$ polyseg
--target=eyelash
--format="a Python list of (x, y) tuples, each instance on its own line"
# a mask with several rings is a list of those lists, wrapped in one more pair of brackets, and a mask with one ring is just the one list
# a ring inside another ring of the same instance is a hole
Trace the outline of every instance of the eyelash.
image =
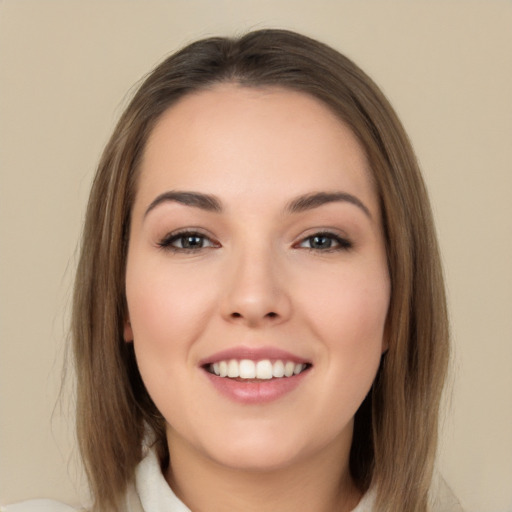
[[(181, 231), (169, 233), (157, 244), (161, 249), (179, 253), (195, 253), (201, 250), (220, 247), (220, 244), (211, 240), (207, 235), (198, 231), (188, 230), (183, 230)], [(208, 246), (192, 247), (175, 247), (173, 244), (181, 240), (182, 244), (186, 238), (194, 238), (201, 239), (202, 244), (206, 241), (210, 242)]]
[[(214, 241), (205, 234), (198, 231), (188, 230), (182, 230), (184, 231), (174, 232), (167, 235), (157, 244), (159, 248), (177, 253), (196, 253), (205, 249), (217, 248), (221, 246), (218, 242)], [(348, 239), (331, 232), (318, 232), (299, 240), (301, 241), (293, 245), (294, 248), (302, 248), (314, 252), (319, 252), (328, 253), (342, 251), (347, 251), (353, 248), (352, 242)], [(301, 245), (307, 242), (312, 243), (315, 238), (328, 240), (331, 245), (325, 248), (305, 247)], [(187, 238), (189, 239), (193, 238), (200, 239), (200, 247), (178, 247), (173, 244), (181, 240), (181, 246)], [(204, 246), (205, 240), (209, 244)], [(334, 241), (335, 246), (331, 247)]]
[(308, 250), (316, 252), (324, 252), (331, 253), (329, 252), (347, 251), (353, 248), (353, 243), (348, 239), (340, 236), (334, 233), (326, 231), (327, 232), (318, 232), (304, 238), (297, 244), (300, 248), (304, 242), (309, 241), (311, 245), (312, 239), (326, 239), (337, 244), (333, 247), (331, 246), (323, 249), (311, 247), (301, 247)]

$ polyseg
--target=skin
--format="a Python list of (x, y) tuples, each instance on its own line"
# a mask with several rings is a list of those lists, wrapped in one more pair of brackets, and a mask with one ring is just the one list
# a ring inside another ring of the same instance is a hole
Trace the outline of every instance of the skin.
[[(132, 216), (126, 275), (128, 314), (124, 332), (126, 342), (133, 342), (141, 375), (151, 396), (168, 423), (167, 436), (172, 462), (165, 476), (176, 493), (193, 511), (294, 511), (306, 508), (317, 511), (352, 510), (361, 498), (347, 470), (355, 413), (371, 386), (386, 346), (384, 328), (389, 301), (390, 287), (378, 201), (363, 150), (351, 131), (322, 103), (306, 94), (276, 88), (258, 89), (224, 84), (185, 97), (162, 116), (151, 134), (144, 154)], [(296, 389), (276, 400), (265, 404), (241, 404), (221, 395), (211, 384), (199, 362), (215, 352), (243, 345), (249, 347), (272, 346), (306, 359), (313, 364)], [(167, 191), (197, 192), (215, 196), (223, 208), (219, 212), (171, 201), (153, 202)], [(291, 213), (287, 207), (297, 197), (320, 192), (350, 194), (356, 201), (336, 200)], [(172, 234), (183, 229), (199, 233), (195, 248), (183, 251), (183, 239)], [(319, 232), (325, 237), (320, 245), (313, 236)]]

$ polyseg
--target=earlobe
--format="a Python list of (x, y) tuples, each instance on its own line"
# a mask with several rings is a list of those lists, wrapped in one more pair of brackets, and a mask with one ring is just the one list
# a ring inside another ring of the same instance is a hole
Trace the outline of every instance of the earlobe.
[(129, 343), (133, 342), (134, 336), (133, 337), (133, 332), (130, 321), (129, 319), (126, 319), (124, 325), (123, 333), (123, 337), (125, 342)]

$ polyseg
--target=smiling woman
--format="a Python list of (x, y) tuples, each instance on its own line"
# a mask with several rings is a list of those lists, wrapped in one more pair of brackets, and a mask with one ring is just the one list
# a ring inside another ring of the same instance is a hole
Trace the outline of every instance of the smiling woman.
[(78, 382), (77, 403), (78, 436), (96, 511), (205, 511), (426, 512), (459, 510), (457, 503), (434, 475), (438, 412), (448, 359), (448, 330), (443, 283), (431, 214), (425, 190), (409, 141), (387, 100), (369, 78), (349, 60), (327, 46), (292, 32), (265, 29), (234, 40), (214, 38), (196, 42), (164, 61), (146, 79), (121, 118), (104, 153), (91, 192), (75, 289), (73, 320), (74, 350)]
[[(278, 494), (271, 484), (276, 475), (300, 474), (310, 487), (308, 501), (314, 510), (351, 510), (360, 499), (360, 491), (350, 476), (348, 465), (352, 436), (352, 418), (372, 385), (387, 341), (383, 334), (389, 299), (389, 278), (377, 196), (368, 174), (365, 155), (355, 137), (324, 104), (306, 94), (273, 87), (250, 88), (234, 84), (220, 84), (181, 99), (162, 116), (150, 135), (141, 163), (131, 220), (126, 271), (127, 316), (124, 341), (133, 342), (138, 368), (148, 393), (166, 421), (166, 438), (171, 457), (165, 477), (193, 510), (207, 510), (206, 504), (216, 494), (218, 510), (228, 510), (233, 495), (217, 491), (234, 482), (233, 470), (250, 474), (257, 470), (260, 487), (267, 471), (266, 491)], [(292, 486), (278, 493), (296, 511), (305, 496)], [(196, 495), (197, 478), (207, 493)], [(338, 481), (337, 492), (323, 485)], [(283, 509), (273, 497), (270, 509)]]

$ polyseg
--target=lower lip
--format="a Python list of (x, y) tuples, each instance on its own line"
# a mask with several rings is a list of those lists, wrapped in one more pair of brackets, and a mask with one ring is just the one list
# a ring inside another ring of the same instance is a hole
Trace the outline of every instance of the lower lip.
[(296, 389), (309, 372), (309, 368), (301, 373), (290, 377), (276, 378), (256, 382), (251, 380), (246, 381), (220, 377), (205, 370), (204, 371), (209, 380), (216, 389), (222, 394), (232, 400), (240, 403), (249, 404), (261, 404), (271, 402), (280, 398)]

